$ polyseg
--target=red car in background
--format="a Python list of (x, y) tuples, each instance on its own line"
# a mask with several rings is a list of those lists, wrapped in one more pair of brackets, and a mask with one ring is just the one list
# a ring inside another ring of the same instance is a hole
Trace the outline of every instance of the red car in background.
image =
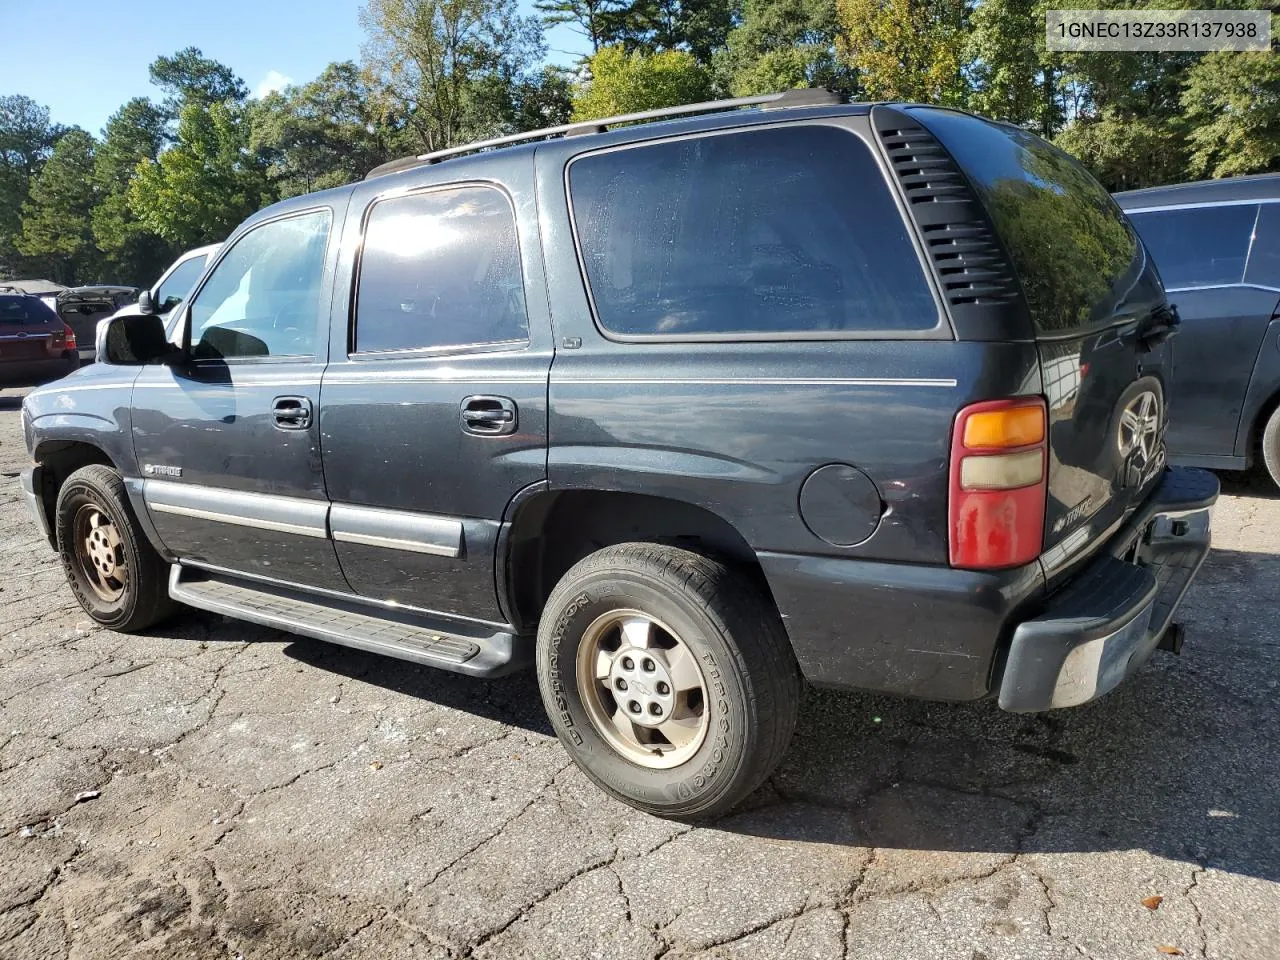
[(22, 294), (0, 294), (0, 387), (31, 386), (55, 380), (75, 371), (80, 365), (76, 335), (57, 313), (38, 297)]

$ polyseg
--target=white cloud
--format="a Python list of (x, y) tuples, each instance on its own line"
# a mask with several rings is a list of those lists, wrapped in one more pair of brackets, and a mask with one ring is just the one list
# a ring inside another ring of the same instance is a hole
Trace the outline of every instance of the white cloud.
[(275, 69), (269, 71), (263, 79), (254, 90), (254, 96), (260, 99), (272, 92), (278, 91), (293, 83), (293, 79)]

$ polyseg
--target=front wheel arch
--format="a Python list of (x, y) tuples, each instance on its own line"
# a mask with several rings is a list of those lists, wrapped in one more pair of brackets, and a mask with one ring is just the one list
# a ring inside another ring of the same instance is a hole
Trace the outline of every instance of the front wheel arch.
[(58, 495), (64, 483), (77, 470), (85, 466), (96, 464), (108, 467), (120, 472), (119, 468), (101, 448), (87, 442), (50, 440), (38, 444), (33, 452), (36, 463), (35, 488), (41, 508), (46, 519), (50, 545), (56, 549), (56, 507)]

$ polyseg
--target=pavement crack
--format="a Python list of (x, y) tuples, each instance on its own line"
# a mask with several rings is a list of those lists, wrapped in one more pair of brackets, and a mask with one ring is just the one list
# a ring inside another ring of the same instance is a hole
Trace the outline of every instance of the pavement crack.
[(1207, 957), (1208, 937), (1204, 924), (1204, 918), (1201, 910), (1193, 895), (1198, 885), (1200, 877), (1207, 871), (1206, 867), (1198, 865), (1192, 869), (1190, 885), (1182, 892), (1191, 905), (1194, 913), (1196, 930), (1200, 941), (1198, 954), (1202, 957)]

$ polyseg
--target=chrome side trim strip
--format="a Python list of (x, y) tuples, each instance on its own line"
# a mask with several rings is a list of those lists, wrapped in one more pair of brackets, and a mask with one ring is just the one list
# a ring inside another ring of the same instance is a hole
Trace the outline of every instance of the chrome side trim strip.
[(147, 478), (143, 483), (143, 497), (149, 508), (155, 512), (190, 517), (258, 529), (323, 539), (328, 536), (326, 521), (329, 506), (326, 502), (290, 497), (251, 493)]
[(469, 384), (479, 382), (498, 384), (519, 383), (530, 383), (539, 384), (547, 382), (547, 375), (532, 376), (518, 375), (508, 376), (478, 372), (462, 376), (455, 375), (423, 376), (419, 371), (414, 375), (398, 375), (384, 369), (361, 371), (361, 376), (352, 375), (330, 376), (324, 382), (324, 386), (339, 385), (364, 385), (389, 383), (398, 384)]
[(1262, 284), (1241, 282), (1234, 283), (1223, 283), (1192, 286), (1166, 287), (1166, 293), (1174, 293), (1209, 290), (1244, 288), (1261, 290), (1273, 293), (1280, 293), (1280, 288), (1273, 287)]
[(461, 556), (463, 538), (463, 524), (458, 520), (426, 514), (334, 504), (331, 508), (329, 520), (333, 538), (337, 541), (447, 557)]
[(1280, 198), (1257, 198), (1251, 199), (1214, 200), (1127, 207), (1120, 203), (1121, 208), (1126, 215), (1163, 211), (1168, 211), (1230, 206), (1263, 205), (1280, 202)]
[(840, 385), (863, 386), (906, 386), (955, 388), (958, 381), (953, 378), (921, 379), (907, 378), (898, 379), (884, 378), (790, 378), (786, 377), (756, 378), (723, 377), (717, 378), (651, 378), (611, 377), (607, 378), (564, 378), (552, 380), (552, 386), (566, 386), (576, 384), (646, 384), (661, 385), (665, 384), (728, 385)]

